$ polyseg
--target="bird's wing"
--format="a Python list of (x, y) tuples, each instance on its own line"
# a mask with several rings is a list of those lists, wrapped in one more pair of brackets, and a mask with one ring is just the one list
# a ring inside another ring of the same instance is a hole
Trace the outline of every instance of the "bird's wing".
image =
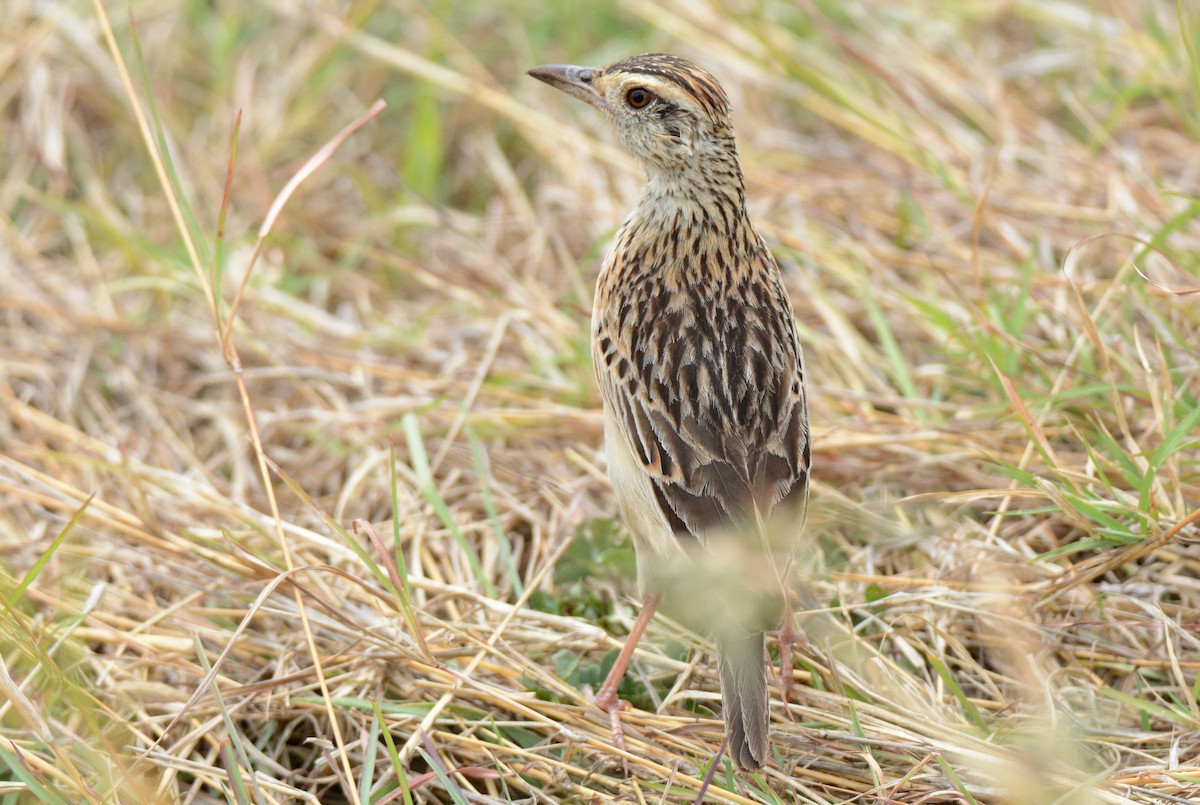
[(800, 349), (788, 299), (772, 261), (764, 264), (762, 288), (723, 311), (709, 310), (669, 288), (610, 306), (609, 319), (598, 322), (594, 353), (601, 391), (631, 452), (649, 477), (659, 507), (676, 534), (688, 533), (701, 540), (733, 522), (767, 516), (783, 501), (795, 512), (795, 534), (799, 531), (808, 482), (809, 438)]

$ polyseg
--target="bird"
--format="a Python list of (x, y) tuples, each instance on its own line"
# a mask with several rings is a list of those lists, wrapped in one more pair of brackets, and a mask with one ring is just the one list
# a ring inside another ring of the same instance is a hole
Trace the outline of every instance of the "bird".
[(726, 748), (738, 770), (761, 770), (769, 755), (769, 700), (765, 633), (791, 622), (787, 577), (807, 512), (811, 449), (803, 358), (792, 306), (777, 262), (748, 215), (744, 179), (726, 93), (710, 72), (679, 56), (649, 52), (601, 67), (549, 64), (529, 69), (528, 74), (599, 109), (648, 176), (638, 202), (618, 230), (599, 271), (592, 313), (592, 356), (603, 407), (605, 453), (618, 510), (634, 542), (643, 608), (594, 702), (610, 713), (615, 741), (621, 740), (617, 689), (636, 645), (660, 601), (711, 634), (717, 649)]

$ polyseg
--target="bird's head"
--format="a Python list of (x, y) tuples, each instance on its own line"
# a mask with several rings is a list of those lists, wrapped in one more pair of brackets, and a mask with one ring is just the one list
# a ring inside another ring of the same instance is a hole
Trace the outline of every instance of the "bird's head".
[(620, 138), (653, 176), (679, 176), (715, 170), (726, 171), (730, 162), (736, 169), (737, 159), (727, 97), (717, 80), (705, 70), (684, 59), (664, 54), (642, 54), (599, 68), (568, 65), (544, 65), (529, 70), (527, 74), (601, 109), (613, 123)]

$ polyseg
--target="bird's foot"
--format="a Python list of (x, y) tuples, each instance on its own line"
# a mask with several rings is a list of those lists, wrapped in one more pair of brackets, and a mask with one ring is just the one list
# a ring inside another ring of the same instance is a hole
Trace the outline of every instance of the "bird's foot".
[(639, 640), (656, 609), (660, 599), (659, 595), (647, 595), (642, 609), (601, 687), (592, 701), (597, 706), (608, 714), (611, 724), (613, 744), (622, 751), (627, 751), (620, 719), (620, 713), (631, 706), (619, 698), (617, 691), (627, 669)]
[(790, 702), (790, 694), (794, 679), (794, 657), (793, 648), (798, 645), (802, 647), (807, 646), (808, 641), (805, 632), (795, 626), (793, 619), (789, 617), (782, 628), (776, 633), (780, 648), (780, 673), (779, 680), (781, 700), (786, 707)]
[(620, 699), (617, 694), (615, 686), (610, 686), (607, 681), (601, 688), (592, 701), (596, 706), (608, 714), (610, 720), (612, 743), (621, 751), (627, 751), (623, 729), (620, 719), (620, 714), (631, 707), (628, 701)]

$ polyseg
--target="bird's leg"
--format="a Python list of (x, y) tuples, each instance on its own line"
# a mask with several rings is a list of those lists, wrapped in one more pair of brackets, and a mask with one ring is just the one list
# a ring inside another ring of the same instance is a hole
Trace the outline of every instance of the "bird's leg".
[(613, 743), (623, 751), (625, 747), (619, 713), (629, 705), (618, 698), (617, 691), (631, 660), (636, 647), (659, 603), (661, 595), (647, 595), (643, 603), (643, 607), (611, 669), (592, 702), (608, 713), (611, 721)]
[(784, 624), (777, 634), (780, 650), (780, 697), (785, 709), (790, 702), (790, 694), (794, 679), (793, 646), (798, 644), (802, 646), (807, 644), (806, 634), (795, 626), (794, 613), (792, 608), (790, 591), (785, 590), (785, 614)]

